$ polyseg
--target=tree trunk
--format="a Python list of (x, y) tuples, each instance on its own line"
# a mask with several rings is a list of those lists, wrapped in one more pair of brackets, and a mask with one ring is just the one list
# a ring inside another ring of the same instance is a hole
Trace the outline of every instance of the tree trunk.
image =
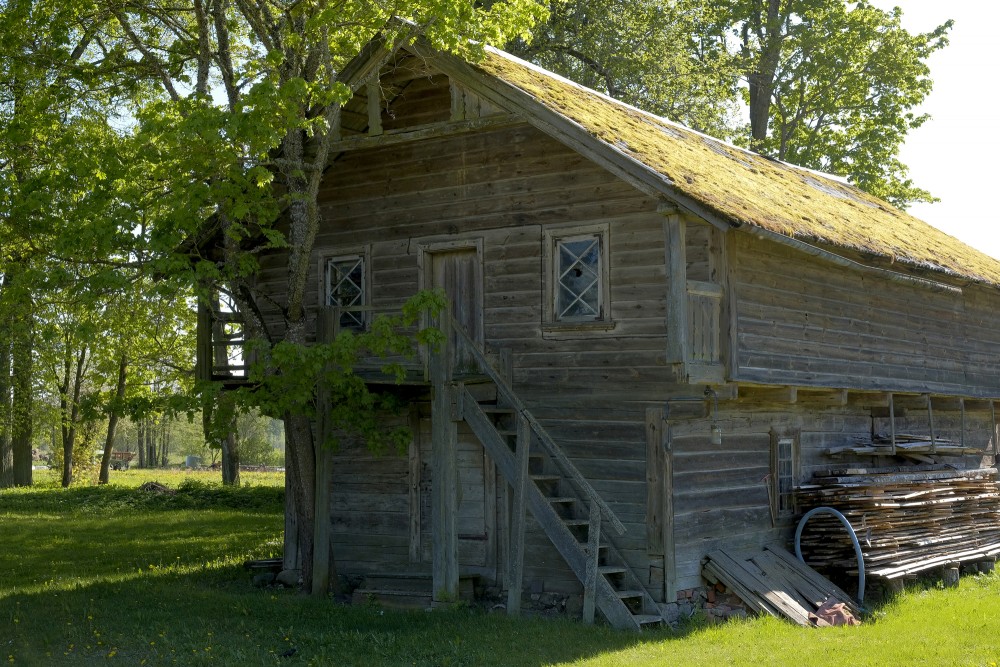
[(155, 424), (151, 418), (147, 422), (145, 430), (145, 435), (146, 459), (148, 467), (153, 468), (157, 466), (157, 460), (155, 438)]
[(29, 310), (20, 319), (12, 343), (12, 359), (11, 444), (13, 468), (13, 482), (15, 486), (30, 486), (33, 481), (32, 477), (33, 459), (32, 453), (33, 431), (33, 379), (34, 361), (33, 352), (34, 330), (34, 314)]
[[(767, 0), (765, 16), (758, 15), (752, 18), (744, 25), (743, 38), (744, 55), (753, 58), (752, 70), (747, 75), (749, 98), (749, 114), (751, 126), (751, 149), (759, 152), (768, 133), (768, 123), (778, 65), (780, 61), (782, 44), (784, 37), (782, 30), (786, 19), (787, 7), (783, 13), (781, 0)], [(752, 51), (749, 41), (751, 28), (758, 39), (758, 52), (751, 55)]]
[(222, 442), (221, 453), (222, 480), (224, 485), (239, 486), (241, 482), (240, 477), (240, 471), (239, 440), (237, 434), (231, 431)]
[(120, 404), (124, 398), (126, 387), (127, 358), (123, 353), (119, 363), (117, 385), (114, 399), (110, 410), (107, 433), (99, 474), (99, 484), (107, 484), (109, 480), (109, 471), (116, 429), (119, 419)]
[(137, 437), (137, 443), (138, 465), (139, 468), (146, 468), (144, 431), (146, 419), (142, 418), (136, 421)]
[(234, 416), (230, 426), (229, 432), (222, 442), (222, 480), (224, 485), (233, 486), (240, 486), (240, 464), (239, 439), (236, 427), (236, 420)]
[(10, 337), (6, 327), (0, 327), (0, 488), (8, 488), (14, 484), (12, 439), (11, 438), (12, 433), (11, 376)]
[(162, 424), (161, 453), (161, 466), (165, 468), (169, 465), (170, 428), (170, 424), (165, 418)]
[(306, 590), (311, 590), (314, 535), (313, 531), (315, 511), (315, 458), (311, 425), (309, 417), (302, 415), (285, 415), (285, 421), (287, 461), (295, 482), (292, 486), (293, 494), (291, 505), (296, 517), (297, 553), (301, 564), (304, 585)]
[[(71, 361), (68, 353), (65, 362), (65, 373), (61, 401), (63, 425), (63, 464), (62, 487), (69, 487), (73, 479), (73, 450), (75, 445), (80, 409), (80, 399), (87, 356), (87, 347), (85, 344), (76, 357), (75, 369), (71, 371)], [(69, 383), (72, 377), (73, 384), (72, 395), (68, 394)]]

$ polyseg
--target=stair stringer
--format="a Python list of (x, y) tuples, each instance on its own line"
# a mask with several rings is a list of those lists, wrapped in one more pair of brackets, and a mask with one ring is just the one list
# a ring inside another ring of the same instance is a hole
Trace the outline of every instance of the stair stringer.
[[(526, 488), (527, 506), (567, 564), (582, 583), (586, 581), (587, 553), (534, 483), (527, 483)], [(513, 485), (516, 480), (516, 464), (514, 456), (503, 436), (499, 433), (471, 394), (464, 387), (461, 401), (463, 418), (483, 445), (508, 482)], [(595, 592), (595, 604), (610, 624), (618, 629), (641, 630), (639, 623), (605, 577), (598, 575)]]

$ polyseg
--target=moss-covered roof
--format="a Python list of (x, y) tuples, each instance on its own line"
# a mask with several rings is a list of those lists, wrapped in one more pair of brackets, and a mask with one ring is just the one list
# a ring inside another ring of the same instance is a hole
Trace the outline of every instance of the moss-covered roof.
[(747, 224), (808, 242), (842, 247), (923, 269), (928, 269), (994, 285), (1000, 285), (1000, 262), (891, 205), (852, 186), (824, 175), (765, 158), (616, 101), (497, 50), (489, 49), (477, 67), (524, 92), (553, 111), (579, 125), (598, 140), (637, 161), (636, 168), (652, 170), (670, 181), (673, 189), (734, 224)]

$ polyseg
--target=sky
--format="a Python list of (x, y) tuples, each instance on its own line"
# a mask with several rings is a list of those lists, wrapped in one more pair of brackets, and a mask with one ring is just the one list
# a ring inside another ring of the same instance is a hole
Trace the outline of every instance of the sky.
[(901, 151), (901, 160), (908, 165), (913, 182), (940, 199), (938, 203), (913, 205), (908, 212), (1000, 260), (1000, 210), (992, 208), (1000, 189), (997, 179), (997, 159), (1000, 155), (1000, 128), (997, 121), (996, 88), (1000, 57), (995, 28), (1000, 20), (1000, 5), (988, 0), (872, 0), (872, 4), (886, 10), (898, 5), (903, 11), (903, 26), (912, 32), (927, 32), (948, 19), (955, 20), (948, 46), (932, 55), (928, 62), (934, 84), (934, 90), (918, 110), (933, 116), (924, 125), (910, 133)]

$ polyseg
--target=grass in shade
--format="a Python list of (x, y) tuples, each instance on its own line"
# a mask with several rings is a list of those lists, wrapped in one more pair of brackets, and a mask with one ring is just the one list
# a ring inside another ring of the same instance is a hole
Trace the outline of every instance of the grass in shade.
[[(861, 628), (806, 629), (773, 619), (754, 619), (715, 626), (693, 621), (683, 628), (634, 635), (564, 619), (513, 618), (472, 608), (432, 612), (396, 612), (369, 605), (346, 606), (284, 590), (254, 588), (242, 561), (278, 555), (281, 547), (282, 487), (277, 482), (232, 489), (190, 478), (168, 479), (155, 470), (107, 487), (0, 490), (0, 663), (23, 665), (588, 665), (958, 665), (997, 666), (1000, 656), (1000, 576), (964, 577), (958, 589), (915, 588), (876, 612)], [(137, 490), (143, 475), (178, 489), (175, 495), (161, 496)]]

